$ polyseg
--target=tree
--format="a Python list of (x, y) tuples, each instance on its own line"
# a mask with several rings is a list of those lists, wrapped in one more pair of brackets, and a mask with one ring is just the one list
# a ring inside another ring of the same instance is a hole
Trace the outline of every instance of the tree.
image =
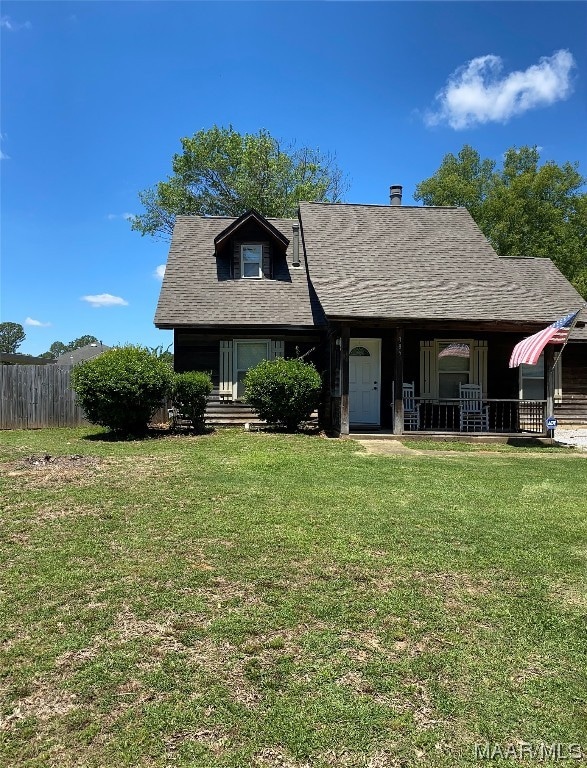
[(509, 148), (505, 154), (501, 168), (496, 170), (496, 164), (490, 159), (481, 160), (478, 152), (466, 144), (457, 155), (447, 154), (435, 174), (417, 185), (414, 197), (428, 205), (461, 205), (466, 207), (500, 256), (534, 256), (551, 258), (564, 275), (571, 281), (583, 296), (587, 296), (587, 195), (582, 191), (586, 181), (579, 172), (578, 165), (567, 162), (562, 165), (549, 161), (541, 165), (538, 147)]
[(93, 335), (85, 335), (74, 340), (69, 343), (67, 351), (72, 351), (83, 347), (92, 344), (100, 344), (99, 340)]
[(170, 344), (165, 350), (162, 345), (154, 347), (146, 347), (154, 356), (163, 361), (172, 369), (174, 365), (174, 354), (169, 350), (173, 344)]
[(21, 324), (12, 322), (2, 322), (0, 325), (0, 352), (7, 353), (15, 353), (17, 349), (27, 337)]
[(305, 147), (297, 150), (292, 144), (284, 147), (264, 129), (255, 134), (241, 134), (231, 128), (213, 127), (181, 139), (182, 152), (173, 156), (172, 164), (173, 176), (138, 194), (145, 211), (132, 219), (132, 230), (168, 239), (172, 232), (176, 215), (189, 214), (239, 216), (252, 207), (264, 216), (283, 217), (294, 216), (300, 200), (339, 202), (348, 185), (336, 163), (333, 155)]

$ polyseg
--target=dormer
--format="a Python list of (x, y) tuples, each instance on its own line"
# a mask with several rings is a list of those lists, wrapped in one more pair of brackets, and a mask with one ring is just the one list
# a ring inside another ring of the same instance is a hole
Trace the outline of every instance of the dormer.
[(230, 274), (233, 279), (271, 279), (276, 276), (276, 267), (283, 263), (289, 240), (264, 217), (256, 211), (251, 209), (237, 219), (214, 238), (216, 257), (230, 263)]

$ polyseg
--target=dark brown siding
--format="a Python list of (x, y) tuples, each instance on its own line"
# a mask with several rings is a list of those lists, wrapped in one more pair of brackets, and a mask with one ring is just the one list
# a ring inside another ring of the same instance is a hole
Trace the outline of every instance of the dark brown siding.
[(221, 337), (217, 336), (204, 337), (199, 334), (175, 330), (174, 367), (177, 372), (196, 371), (205, 371), (211, 373), (213, 383), (216, 388), (219, 383), (219, 342)]
[(562, 404), (558, 404), (555, 408), (555, 413), (560, 422), (587, 423), (587, 343), (569, 343), (565, 348), (562, 354)]
[(253, 331), (247, 327), (219, 332), (206, 332), (175, 329), (174, 350), (174, 366), (176, 371), (181, 372), (194, 370), (210, 372), (215, 389), (219, 384), (219, 344), (221, 340), (240, 338), (244, 339), (255, 338), (278, 340), (284, 340), (285, 358), (292, 358), (308, 353), (303, 360), (313, 363), (322, 375), (326, 370), (325, 355), (325, 338), (324, 334), (277, 333), (269, 331)]

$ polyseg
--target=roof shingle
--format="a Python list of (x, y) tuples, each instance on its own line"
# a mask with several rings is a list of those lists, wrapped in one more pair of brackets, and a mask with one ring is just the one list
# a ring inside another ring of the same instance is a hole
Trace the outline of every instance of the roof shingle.
[(231, 278), (218, 265), (213, 239), (236, 222), (237, 218), (181, 216), (177, 218), (155, 319), (158, 327), (233, 325), (313, 326), (325, 324), (324, 316), (373, 319), (543, 323), (547, 325), (583, 304), (579, 295), (548, 258), (499, 258), (466, 209), (314, 203), (300, 203), (300, 217), (304, 256), (301, 268), (292, 268), (292, 226), (296, 219), (267, 219), (290, 243), (278, 279), (244, 280)]
[(219, 275), (213, 239), (237, 219), (226, 217), (177, 216), (168, 260), (155, 317), (155, 324), (161, 327), (227, 325), (266, 325), (306, 327), (324, 324), (324, 319), (320, 306), (309, 285), (304, 262), (300, 268), (292, 268), (292, 226), (297, 220), (271, 218), (267, 219), (289, 242), (286, 252), (287, 264), (283, 264), (275, 279), (246, 280), (240, 279), (226, 279), (227, 275)]
[(496, 254), (465, 208), (449, 208), (301, 203), (300, 212), (309, 273), (327, 316), (374, 318), (486, 321), (552, 322), (580, 305), (582, 299), (548, 259), (529, 259), (543, 264), (526, 269), (526, 259), (504, 259)]

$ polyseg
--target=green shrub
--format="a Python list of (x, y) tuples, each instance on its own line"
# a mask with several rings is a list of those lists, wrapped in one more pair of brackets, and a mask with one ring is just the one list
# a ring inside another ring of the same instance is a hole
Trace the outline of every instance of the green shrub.
[(153, 414), (162, 404), (163, 399), (170, 393), (173, 373), (167, 364), (143, 348), (130, 345), (108, 351), (97, 357), (79, 364), (72, 370), (72, 387), (76, 393), (78, 401), (90, 422), (104, 426), (117, 433), (137, 435), (144, 433)]
[(202, 430), (204, 426), (204, 419), (207, 399), (212, 390), (212, 382), (209, 374), (202, 372), (185, 372), (174, 375), (172, 395), (174, 406), (182, 413), (191, 419), (194, 427), (198, 430)]
[(286, 360), (282, 358), (267, 360), (248, 370), (244, 379), (245, 391), (244, 398), (261, 417), (269, 423), (281, 425), (289, 431), (295, 431), (303, 421), (307, 420), (318, 405), (322, 386), (321, 378), (314, 366), (297, 359)]

